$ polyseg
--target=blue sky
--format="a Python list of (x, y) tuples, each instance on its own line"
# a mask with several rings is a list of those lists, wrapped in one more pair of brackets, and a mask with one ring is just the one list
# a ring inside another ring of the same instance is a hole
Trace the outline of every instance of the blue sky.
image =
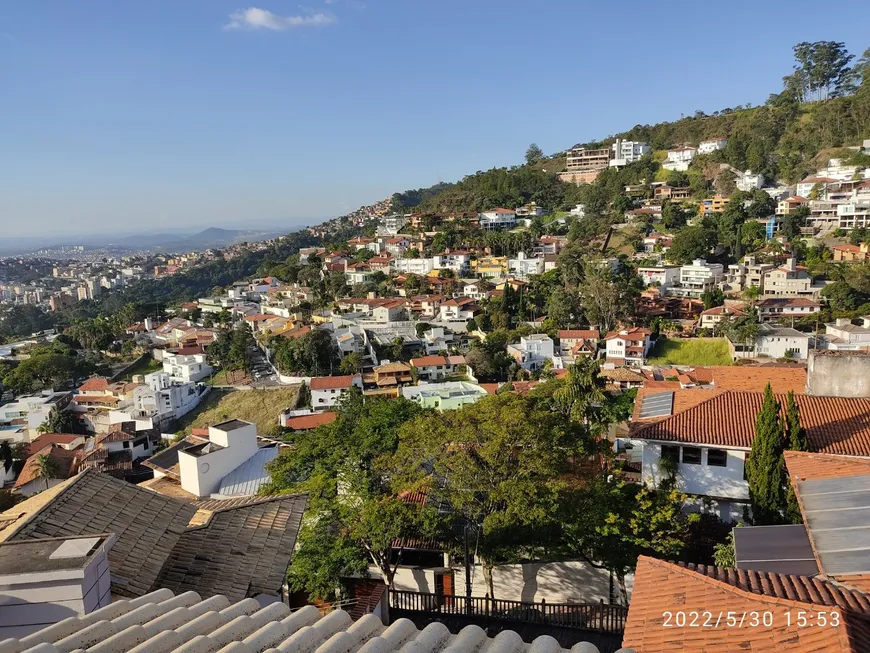
[(150, 0), (146, 2), (29, 0), (4, 4), (0, 30), (0, 236), (128, 231), (203, 226), (285, 225), (289, 230), (312, 219), (337, 215), (400, 190), (454, 180), (480, 169), (519, 163), (529, 142), (537, 142), (547, 153), (642, 124), (749, 102), (760, 105), (791, 68), (791, 45), (802, 40), (842, 40), (855, 54), (869, 46), (870, 2), (843, 0), (830, 12), (816, 2), (790, 0), (732, 3), (548, 0), (260, 0)]

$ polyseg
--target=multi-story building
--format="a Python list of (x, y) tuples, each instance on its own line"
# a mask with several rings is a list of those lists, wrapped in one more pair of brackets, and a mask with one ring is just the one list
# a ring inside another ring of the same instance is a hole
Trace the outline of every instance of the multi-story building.
[(434, 269), (447, 269), (452, 270), (458, 277), (466, 274), (470, 267), (471, 256), (470, 252), (462, 250), (447, 250), (438, 254), (433, 257), (433, 265)]
[[(16, 400), (0, 405), (0, 439), (11, 439), (28, 441), (36, 437), (39, 428), (55, 407), (63, 411), (71, 404), (72, 394), (68, 392), (58, 392), (46, 391), (39, 394), (18, 397)], [(8, 434), (10, 438), (5, 438), (3, 434)]]
[(195, 382), (207, 377), (212, 373), (213, 369), (207, 362), (205, 354), (194, 354), (188, 355), (170, 354), (163, 357), (163, 368), (164, 372), (170, 375), (172, 382), (188, 383)]
[(436, 381), (440, 381), (448, 377), (456, 375), (460, 367), (466, 363), (464, 357), (460, 356), (430, 355), (411, 359), (410, 362), (411, 366), (417, 370), (418, 378), (423, 381), (431, 382)]
[(701, 141), (698, 148), (698, 154), (710, 154), (718, 150), (724, 150), (727, 145), (727, 139), (717, 138)]
[(398, 258), (393, 260), (393, 266), (395, 271), (400, 274), (412, 274), (424, 276), (433, 270), (434, 266), (432, 258)]
[(686, 171), (697, 153), (697, 149), (693, 147), (682, 147), (667, 151), (667, 159), (663, 162), (662, 167), (667, 170), (672, 171)]
[(821, 304), (806, 297), (768, 297), (759, 301), (756, 306), (760, 318), (763, 322), (778, 321), (786, 319), (804, 318), (819, 313), (821, 309)]
[(859, 228), (867, 228), (870, 224), (870, 200), (856, 200), (837, 205), (838, 228), (848, 230)]
[(800, 207), (806, 205), (809, 201), (804, 197), (797, 195), (793, 195), (779, 201), (777, 205), (776, 214), (778, 216), (791, 215), (796, 213)]
[(651, 149), (648, 143), (637, 141), (625, 141), (621, 139), (616, 139), (612, 146), (613, 155), (609, 163), (610, 167), (623, 166), (639, 161), (642, 157), (651, 153)]
[(825, 323), (825, 334), (817, 339), (820, 348), (845, 351), (856, 350), (870, 350), (870, 316), (863, 316), (861, 325), (855, 325), (850, 318), (837, 318), (834, 323)]
[(668, 200), (677, 201), (691, 198), (691, 187), (675, 187), (671, 186), (666, 183), (657, 183), (653, 185), (653, 200), (660, 201)]
[(544, 269), (544, 261), (543, 257), (527, 257), (524, 252), (519, 252), (517, 257), (508, 260), (508, 270), (511, 275), (521, 279), (526, 279), (533, 275), (539, 275), (543, 273)]
[(730, 264), (721, 285), (722, 290), (726, 292), (740, 292), (754, 286), (759, 289), (759, 293), (763, 290), (764, 276), (768, 271), (772, 270), (776, 267), (771, 264), (761, 263), (753, 256), (745, 256), (743, 261), (736, 264)]
[(501, 208), (497, 208), (479, 213), (479, 224), (482, 229), (487, 230), (509, 229), (516, 226), (516, 211)]
[(749, 192), (753, 190), (760, 189), (764, 183), (764, 176), (759, 174), (755, 174), (748, 170), (747, 170), (742, 173), (737, 175), (735, 182), (737, 189), (744, 192)]
[(553, 340), (546, 334), (533, 334), (526, 337), (521, 337), (520, 343), (508, 345), (507, 352), (523, 370), (533, 371), (541, 369), (547, 360), (554, 361), (555, 349)]
[(824, 288), (826, 283), (816, 283), (805, 267), (796, 265), (794, 258), (789, 258), (783, 266), (769, 270), (765, 272), (762, 288), (762, 294), (766, 297), (800, 297), (817, 299)]
[(728, 197), (724, 197), (720, 195), (716, 195), (716, 196), (702, 200), (701, 204), (699, 208), (702, 216), (712, 213), (722, 213), (727, 206), (730, 200)]
[(645, 266), (638, 268), (638, 274), (647, 286), (655, 285), (659, 286), (662, 290), (669, 288), (678, 283), (680, 279), (680, 268), (676, 266)]
[(733, 341), (729, 335), (729, 346), (734, 359), (747, 358), (783, 358), (804, 360), (808, 357), (809, 349), (809, 335), (788, 327), (777, 327), (762, 323), (759, 327), (754, 341), (749, 344)]
[(567, 153), (566, 171), (559, 174), (563, 182), (579, 184), (594, 182), (600, 172), (609, 166), (612, 154), (611, 148), (592, 149), (582, 148), (571, 148)]
[(489, 255), (478, 257), (471, 262), (472, 273), (480, 277), (489, 278), (499, 278), (505, 276), (508, 271), (508, 258), (505, 256), (494, 256)]
[(695, 259), (691, 264), (680, 267), (680, 276), (679, 285), (670, 289), (669, 294), (686, 297), (698, 298), (705, 292), (713, 290), (723, 277), (724, 269), (723, 264), (709, 263), (704, 259)]
[(836, 179), (828, 177), (810, 177), (801, 181), (796, 184), (796, 195), (804, 197), (810, 197), (814, 190), (818, 191), (820, 197), (824, 197), (828, 184), (837, 183)]
[(597, 353), (599, 334), (598, 330), (559, 330), (557, 334), (559, 341), (559, 354), (565, 363), (572, 363), (579, 358), (586, 357), (594, 357)]
[(356, 387), (361, 390), (363, 386), (361, 375), (347, 375), (345, 376), (317, 377), (310, 379), (309, 386), (311, 394), (311, 404), (313, 408), (318, 409), (331, 408), (338, 404), (342, 397), (350, 391), (351, 387)]
[(633, 327), (612, 332), (607, 334), (604, 339), (606, 344), (606, 361), (615, 365), (625, 365), (635, 367), (639, 367), (645, 364), (647, 356), (652, 345), (650, 330), (639, 327)]
[(864, 242), (859, 245), (843, 244), (831, 246), (834, 262), (851, 262), (855, 261), (862, 262), (870, 259), (870, 243)]
[(807, 219), (807, 225), (818, 228), (826, 231), (835, 229), (839, 226), (840, 218), (838, 214), (838, 208), (842, 203), (838, 201), (820, 200), (809, 200), (810, 214)]

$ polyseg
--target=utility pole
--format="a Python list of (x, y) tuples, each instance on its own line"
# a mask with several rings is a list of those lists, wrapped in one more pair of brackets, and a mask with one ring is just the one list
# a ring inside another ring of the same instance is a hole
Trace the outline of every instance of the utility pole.
[(466, 522), (464, 529), (464, 558), (465, 574), (466, 596), (466, 612), (471, 615), (471, 599), (472, 591), (470, 567), (470, 558), (468, 532), (468, 523)]

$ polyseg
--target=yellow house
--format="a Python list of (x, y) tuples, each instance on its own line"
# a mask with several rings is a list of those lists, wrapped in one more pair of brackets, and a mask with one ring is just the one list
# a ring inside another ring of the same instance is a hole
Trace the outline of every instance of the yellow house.
[(508, 260), (506, 256), (490, 256), (481, 257), (471, 261), (471, 270), (476, 276), (488, 278), (496, 278), (506, 276), (508, 269)]

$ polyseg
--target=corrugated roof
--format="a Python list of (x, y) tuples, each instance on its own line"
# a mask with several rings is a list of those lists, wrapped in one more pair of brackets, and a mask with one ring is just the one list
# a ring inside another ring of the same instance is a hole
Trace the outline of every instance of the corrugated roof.
[(264, 467), (277, 456), (280, 448), (276, 445), (261, 448), (250, 458), (224, 477), (221, 481), (217, 494), (228, 497), (233, 496), (247, 496), (256, 494), (261, 486), (270, 480), (270, 476)]
[[(264, 606), (252, 597), (236, 601), (222, 594), (204, 598), (193, 593), (174, 595), (169, 589), (161, 589), (137, 599), (118, 601), (81, 617), (73, 617), (24, 638), (6, 640), (7, 649), (27, 653), (56, 653), (83, 648), (97, 640), (101, 650), (116, 651), (134, 649), (144, 651), (232, 650), (238, 653), (252, 653), (263, 650), (332, 653), (366, 651), (393, 653), (403, 651), (469, 653), (473, 651), (509, 651), (513, 653), (569, 653), (551, 636), (538, 636), (527, 643), (514, 630), (503, 630), (494, 639), (478, 626), (472, 625), (453, 635), (444, 623), (434, 622), (420, 630), (408, 619), (398, 618), (387, 628), (375, 614), (364, 614), (356, 621), (344, 610), (322, 611), (311, 604), (295, 610), (279, 602)], [(577, 653), (598, 653), (598, 648), (588, 642), (571, 649)]]

